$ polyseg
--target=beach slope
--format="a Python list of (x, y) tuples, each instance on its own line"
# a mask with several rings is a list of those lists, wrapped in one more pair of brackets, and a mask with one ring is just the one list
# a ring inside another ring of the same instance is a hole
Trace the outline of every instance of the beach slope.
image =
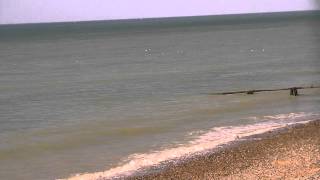
[(214, 179), (320, 179), (320, 120), (307, 123), (291, 126), (275, 131), (253, 136), (243, 141), (237, 142), (204, 155), (199, 155), (177, 163), (172, 163), (160, 169), (147, 172), (149, 173), (132, 176), (127, 179)]

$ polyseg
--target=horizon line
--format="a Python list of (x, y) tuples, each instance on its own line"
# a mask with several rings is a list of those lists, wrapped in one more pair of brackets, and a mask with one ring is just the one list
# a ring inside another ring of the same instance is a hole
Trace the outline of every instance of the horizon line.
[(311, 10), (285, 11), (265, 12), (242, 13), (219, 14), (209, 15), (184, 16), (177, 16), (157, 17), (137, 18), (110, 19), (102, 20), (93, 20), (73, 21), (62, 21), (42, 22), (18, 23), (0, 23), (0, 27), (3, 26), (9, 26), (30, 25), (38, 25), (59, 24), (77, 24), (93, 22), (91, 23), (115, 22), (127, 22), (140, 21), (144, 21), (153, 20), (158, 21), (172, 19), (170, 20), (176, 19), (180, 19), (181, 20), (185, 18), (190, 18), (197, 17), (201, 18), (212, 17), (227, 17), (236, 16), (238, 15), (243, 17), (246, 16), (246, 17), (252, 15), (273, 15), (271, 14), (278, 15), (282, 15), (280, 14), (292, 16), (297, 15), (311, 15), (315, 13), (316, 14), (320, 13), (320, 9), (314, 9), (316, 10)]

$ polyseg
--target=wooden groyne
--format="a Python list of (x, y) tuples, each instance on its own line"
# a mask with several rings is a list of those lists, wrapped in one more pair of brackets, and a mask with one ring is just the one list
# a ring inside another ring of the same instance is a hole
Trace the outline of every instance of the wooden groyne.
[(251, 95), (258, 92), (265, 92), (276, 91), (280, 91), (289, 90), (290, 94), (290, 95), (294, 96), (298, 96), (299, 95), (298, 90), (301, 89), (307, 89), (320, 88), (320, 86), (315, 86), (311, 85), (313, 86), (296, 87), (285, 88), (273, 89), (263, 89), (251, 90), (235, 91), (225, 92), (213, 93), (209, 93), (209, 95), (222, 95), (239, 94), (251, 94)]

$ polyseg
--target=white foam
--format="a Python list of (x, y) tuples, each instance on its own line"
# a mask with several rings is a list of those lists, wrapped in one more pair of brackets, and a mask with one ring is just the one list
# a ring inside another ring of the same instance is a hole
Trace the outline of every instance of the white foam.
[(319, 114), (315, 113), (308, 113), (302, 112), (298, 112), (296, 113), (280, 114), (276, 115), (272, 115), (259, 117), (253, 116), (254, 117), (249, 117), (249, 119), (254, 120), (264, 120), (268, 121), (273, 120), (279, 122), (279, 121), (286, 122), (284, 121), (289, 121), (289, 122), (293, 120), (313, 120), (319, 118)]
[(285, 126), (295, 124), (302, 123), (306, 123), (311, 120), (297, 121), (300, 118), (315, 116), (315, 114), (297, 113), (291, 113), (287, 114), (283, 114), (272, 116), (263, 117), (270, 120), (265, 122), (250, 125), (221, 127), (217, 127), (213, 128), (209, 131), (199, 136), (194, 140), (187, 144), (182, 146), (163, 150), (145, 154), (135, 154), (129, 157), (131, 160), (127, 163), (121, 166), (116, 167), (103, 172), (89, 173), (85, 174), (81, 174), (68, 178), (68, 180), (95, 180), (101, 178), (110, 178), (122, 176), (128, 176), (142, 168), (144, 168), (158, 165), (163, 162), (189, 156), (195, 154), (208, 151), (218, 146), (229, 143), (233, 141), (253, 135), (258, 134), (265, 133), (265, 132), (285, 127)]

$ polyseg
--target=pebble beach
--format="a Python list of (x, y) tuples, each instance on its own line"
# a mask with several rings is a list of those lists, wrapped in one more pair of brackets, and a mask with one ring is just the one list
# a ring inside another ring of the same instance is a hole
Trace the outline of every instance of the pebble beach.
[(235, 142), (208, 153), (196, 156), (189, 159), (183, 160), (177, 163), (170, 163), (164, 166), (160, 169), (147, 170), (146, 173), (132, 176), (126, 179), (130, 180), (151, 179), (320, 179), (320, 119), (309, 123), (290, 126), (274, 131), (252, 136), (242, 141)]

